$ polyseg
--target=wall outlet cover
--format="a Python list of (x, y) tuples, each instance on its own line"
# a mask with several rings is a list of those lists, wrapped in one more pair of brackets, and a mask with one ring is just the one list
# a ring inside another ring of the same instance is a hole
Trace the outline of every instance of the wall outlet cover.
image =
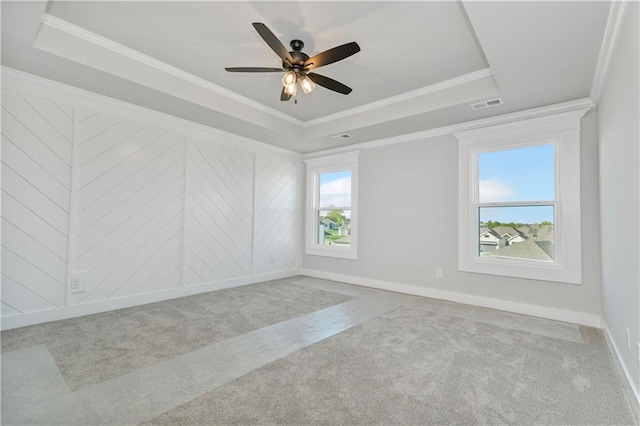
[(70, 283), (70, 289), (71, 293), (81, 293), (86, 292), (87, 284), (87, 272), (75, 272), (71, 274)]

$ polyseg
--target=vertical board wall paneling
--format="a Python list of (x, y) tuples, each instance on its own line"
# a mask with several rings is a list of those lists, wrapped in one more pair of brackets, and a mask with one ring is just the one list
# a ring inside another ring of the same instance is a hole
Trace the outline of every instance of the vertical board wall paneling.
[(188, 148), (185, 208), (185, 262), (184, 279), (186, 285), (192, 285), (215, 282), (252, 275), (253, 192), (253, 153), (209, 141), (190, 139)]
[(87, 272), (87, 292), (72, 294), (72, 303), (94, 302), (180, 287), (182, 260), (185, 138), (183, 136), (140, 124), (104, 115), (81, 111), (75, 125), (74, 142), (76, 146), (77, 208), (73, 238), (73, 272)]
[(296, 269), (297, 259), (298, 237), (298, 164), (292, 160), (268, 155), (258, 155), (256, 159), (255, 174), (255, 203), (254, 260), (254, 273), (261, 274), (282, 270)]
[(72, 142), (73, 110), (66, 106), (22, 95), (12, 91), (2, 90), (2, 312), (4, 316), (58, 308), (65, 305), (67, 273), (67, 254)]

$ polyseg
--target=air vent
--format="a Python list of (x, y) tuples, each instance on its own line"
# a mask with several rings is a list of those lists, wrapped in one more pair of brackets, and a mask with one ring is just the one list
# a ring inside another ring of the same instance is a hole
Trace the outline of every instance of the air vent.
[(483, 109), (503, 104), (503, 102), (501, 98), (497, 98), (489, 100), (480, 102), (473, 104), (471, 104), (472, 109), (477, 110)]
[(352, 138), (352, 135), (345, 133), (341, 134), (339, 134), (331, 136), (332, 139), (337, 140), (344, 140)]

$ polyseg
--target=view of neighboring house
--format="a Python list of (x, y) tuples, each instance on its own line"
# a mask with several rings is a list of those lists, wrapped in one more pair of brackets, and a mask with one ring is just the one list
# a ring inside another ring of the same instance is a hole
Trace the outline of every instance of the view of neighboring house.
[(350, 221), (349, 219), (345, 219), (343, 224), (339, 227), (339, 235), (344, 236), (350, 235), (351, 233), (350, 225)]
[(520, 242), (525, 241), (527, 238), (523, 235), (524, 233), (509, 226), (499, 226), (492, 229), (495, 232), (503, 239), (506, 241), (506, 245), (509, 245)]
[(320, 222), (323, 226), (324, 224), (325, 229), (335, 230), (339, 229), (340, 225), (336, 221), (329, 217), (323, 217)]
[(324, 217), (319, 221), (318, 238), (318, 243), (321, 244), (334, 245), (332, 244), (350, 246), (351, 224), (349, 218), (342, 218), (342, 225), (329, 217)]
[(550, 261), (554, 261), (554, 238), (553, 225), (543, 225), (536, 224), (518, 227), (517, 230), (510, 226), (496, 226), (492, 228), (485, 226), (480, 226), (479, 251), (481, 256), (507, 257), (533, 260)]
[(480, 227), (480, 252), (483, 253), (488, 251), (495, 250), (505, 245), (506, 241), (502, 238), (500, 234), (492, 229), (487, 227)]
[(554, 238), (554, 230), (553, 225), (537, 225), (533, 225), (525, 226), (518, 228), (518, 231), (525, 235), (530, 239), (534, 239), (537, 241), (549, 241), (553, 242)]
[(522, 232), (520, 232), (509, 226), (498, 226), (491, 228), (484, 226), (482, 226), (480, 230), (480, 252), (482, 253), (487, 252), (515, 243), (524, 241), (526, 238)]
[(340, 226), (338, 230), (338, 234), (339, 238), (331, 240), (330, 244), (334, 244), (338, 245), (349, 246), (350, 244), (350, 237), (351, 233), (350, 220), (349, 218), (345, 218), (343, 222)]

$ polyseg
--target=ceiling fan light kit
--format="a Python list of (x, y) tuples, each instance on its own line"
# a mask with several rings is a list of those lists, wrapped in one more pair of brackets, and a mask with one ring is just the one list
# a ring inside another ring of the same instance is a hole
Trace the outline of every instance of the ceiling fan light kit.
[(316, 85), (315, 84), (308, 76), (304, 75), (302, 75), (300, 80), (300, 84), (302, 89), (305, 94), (307, 94), (311, 92), (315, 89)]
[(287, 101), (296, 95), (298, 83), (305, 94), (312, 92), (318, 85), (344, 95), (351, 93), (352, 89), (345, 85), (328, 77), (311, 72), (310, 70), (342, 60), (359, 52), (360, 48), (356, 41), (335, 47), (311, 57), (301, 51), (305, 44), (300, 40), (294, 39), (289, 43), (293, 51), (288, 51), (273, 33), (262, 23), (252, 23), (255, 29), (267, 44), (279, 57), (282, 61), (282, 69), (261, 67), (236, 67), (224, 68), (229, 72), (247, 72), (251, 73), (262, 72), (285, 72), (282, 81), (283, 88), (280, 97), (280, 101)]
[(283, 86), (286, 87), (291, 84), (295, 84), (297, 80), (297, 76), (295, 72), (291, 71), (287, 71), (284, 75), (282, 79)]
[(294, 81), (294, 83), (286, 85), (285, 88), (286, 93), (290, 96), (295, 96), (297, 92), (297, 85)]

